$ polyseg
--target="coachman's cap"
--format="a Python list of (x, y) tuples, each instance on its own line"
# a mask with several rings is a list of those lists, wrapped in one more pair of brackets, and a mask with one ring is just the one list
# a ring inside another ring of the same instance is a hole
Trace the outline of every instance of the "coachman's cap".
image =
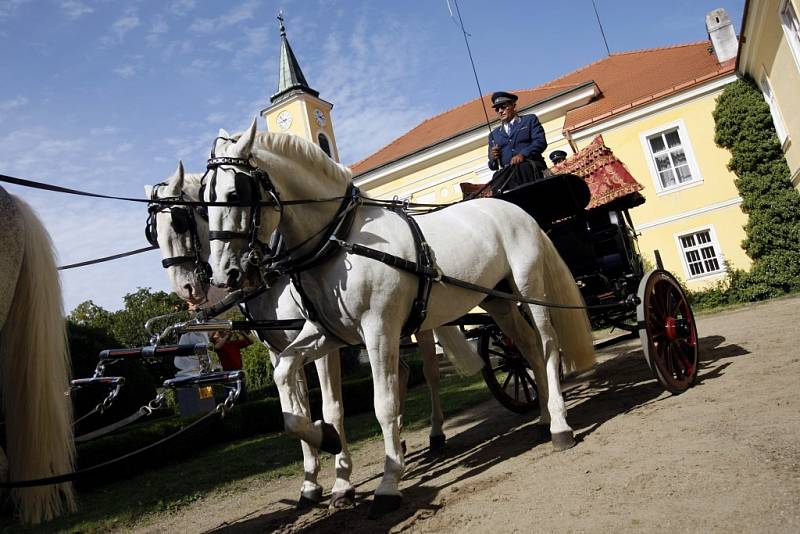
[(566, 151), (560, 150), (555, 150), (549, 154), (549, 159), (555, 164), (566, 159), (567, 155)]
[(512, 102), (516, 102), (518, 99), (517, 95), (512, 94), (507, 92), (500, 91), (492, 94), (491, 98), (493, 107), (498, 106), (496, 105)]

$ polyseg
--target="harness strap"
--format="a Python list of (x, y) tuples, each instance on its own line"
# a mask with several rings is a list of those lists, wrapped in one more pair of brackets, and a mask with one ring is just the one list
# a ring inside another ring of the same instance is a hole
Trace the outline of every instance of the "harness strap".
[(563, 309), (585, 309), (589, 310), (618, 309), (622, 306), (637, 306), (638, 298), (634, 295), (624, 300), (612, 303), (588, 306), (570, 305), (547, 302), (536, 299), (532, 299), (506, 292), (481, 286), (444, 275), (432, 269), (421, 266), (416, 263), (385, 252), (380, 251), (354, 243), (350, 243), (340, 240), (335, 242), (349, 253), (373, 259), (390, 266), (418, 275), (432, 278), (434, 281), (441, 282), (484, 294), (491, 297), (499, 298), (516, 302)]
[[(267, 273), (274, 271), (280, 274), (293, 274), (310, 269), (327, 261), (338, 249), (332, 239), (344, 239), (351, 230), (360, 196), (360, 191), (350, 182), (341, 203), (330, 224), (320, 232), (323, 236), (312, 250), (298, 257), (288, 256), (268, 264), (265, 269)], [(329, 237), (323, 237), (328, 232)]]
[[(413, 302), (407, 319), (402, 329), (402, 335), (406, 336), (417, 332), (427, 316), (427, 306), (433, 283), (433, 277), (425, 275), (419, 277), (417, 296)], [(432, 251), (415, 219), (409, 216), (403, 208), (395, 210), (408, 224), (412, 234), (416, 251), (417, 265), (423, 272), (433, 272), (435, 268)]]

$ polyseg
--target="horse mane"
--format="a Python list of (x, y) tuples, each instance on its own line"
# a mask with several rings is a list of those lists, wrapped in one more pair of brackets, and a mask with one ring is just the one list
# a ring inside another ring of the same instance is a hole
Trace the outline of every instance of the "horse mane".
[(262, 147), (288, 159), (300, 162), (309, 168), (339, 181), (350, 182), (353, 174), (349, 168), (336, 162), (325, 153), (322, 149), (312, 142), (301, 137), (289, 134), (262, 132), (256, 135), (254, 146)]

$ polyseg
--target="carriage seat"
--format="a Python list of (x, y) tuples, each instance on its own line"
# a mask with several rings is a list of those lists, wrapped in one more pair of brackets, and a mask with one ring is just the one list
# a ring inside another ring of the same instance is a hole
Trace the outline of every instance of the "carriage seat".
[(591, 195), (588, 187), (583, 179), (576, 175), (570, 174), (562, 174), (549, 176), (534, 182), (530, 183), (505, 191), (497, 197), (517, 205), (535, 218), (541, 227), (547, 231), (558, 221), (567, 220), (573, 217), (585, 215), (585, 209), (591, 199)]

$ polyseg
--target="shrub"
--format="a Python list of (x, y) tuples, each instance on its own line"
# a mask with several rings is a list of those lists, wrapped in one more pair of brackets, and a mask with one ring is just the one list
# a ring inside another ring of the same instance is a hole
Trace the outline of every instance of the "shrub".
[(242, 350), (242, 366), (245, 373), (248, 390), (258, 390), (266, 388), (272, 384), (272, 366), (268, 349), (261, 343), (253, 343)]
[(745, 227), (747, 237), (741, 244), (753, 262), (750, 272), (732, 271), (729, 278), (728, 299), (736, 302), (761, 300), (800, 290), (800, 195), (791, 184), (789, 170), (771, 118), (769, 107), (753, 81), (748, 78), (729, 84), (720, 96), (713, 114), (715, 121), (715, 140), (718, 145), (730, 150), (732, 155), (728, 168), (738, 176), (735, 182), (742, 197), (742, 208), (748, 215), (748, 222)]

